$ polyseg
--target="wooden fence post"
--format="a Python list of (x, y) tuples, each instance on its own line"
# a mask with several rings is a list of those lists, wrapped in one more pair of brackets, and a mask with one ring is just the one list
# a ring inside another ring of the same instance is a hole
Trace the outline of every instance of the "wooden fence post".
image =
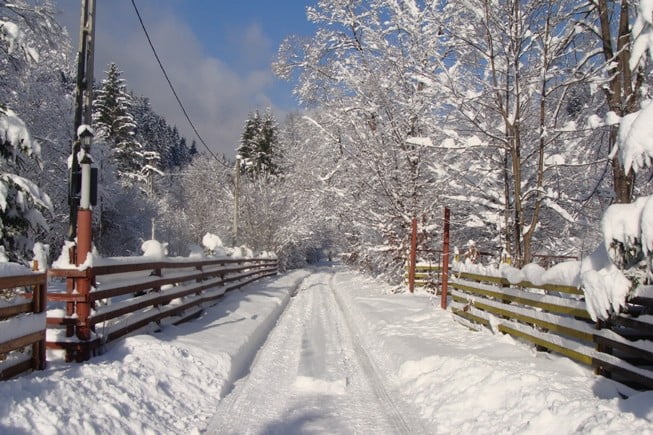
[(447, 309), (448, 278), (449, 258), (450, 215), (450, 209), (445, 206), (444, 213), (443, 244), (442, 273), (441, 309)]
[(409, 271), (409, 292), (412, 293), (414, 292), (416, 273), (416, 261), (417, 239), (417, 218), (412, 218), (411, 244), (410, 248)]

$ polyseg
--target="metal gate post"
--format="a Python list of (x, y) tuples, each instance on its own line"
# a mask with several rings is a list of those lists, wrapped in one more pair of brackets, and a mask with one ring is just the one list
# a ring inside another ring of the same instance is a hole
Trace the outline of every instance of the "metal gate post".
[(412, 222), (411, 241), (409, 267), (409, 292), (412, 293), (414, 292), (416, 273), (416, 261), (417, 239), (417, 218), (413, 218)]
[[(89, 320), (91, 312), (90, 293), (92, 285), (92, 268), (87, 268), (85, 276), (76, 278), (76, 289), (81, 298), (76, 304), (76, 312), (77, 316), (76, 333), (77, 337), (80, 341), (79, 346), (80, 346), (79, 353), (75, 356), (78, 362), (85, 361), (90, 358), (90, 350), (91, 326)], [(79, 209), (78, 214), (77, 237), (77, 264), (78, 266), (84, 263), (91, 251), (92, 230), (91, 227), (91, 210), (85, 209)]]
[(447, 309), (448, 278), (449, 258), (450, 214), (450, 209), (445, 206), (444, 213), (443, 245), (442, 274), (442, 282), (441, 301), (441, 305), (442, 309)]

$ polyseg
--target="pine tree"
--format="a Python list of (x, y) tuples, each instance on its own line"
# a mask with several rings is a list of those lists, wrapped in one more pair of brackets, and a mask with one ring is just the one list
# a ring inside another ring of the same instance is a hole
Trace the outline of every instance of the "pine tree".
[(275, 175), (279, 173), (279, 169), (275, 161), (277, 159), (278, 139), (278, 125), (276, 121), (273, 117), (270, 109), (268, 107), (262, 119), (258, 110), (250, 114), (246, 120), (238, 151), (238, 157), (241, 161), (243, 172), (251, 175), (266, 174)]
[(197, 147), (196, 145), (196, 141), (193, 139), (192, 143), (191, 141), (191, 146), (189, 150), (190, 159), (192, 160), (198, 153)]
[(237, 158), (240, 159), (244, 174), (245, 173), (250, 173), (255, 164), (255, 156), (257, 145), (256, 143), (261, 124), (259, 113), (257, 109), (254, 113), (250, 113), (245, 123), (239, 147), (237, 150)]
[(96, 98), (94, 102), (94, 122), (96, 129), (96, 135), (110, 142), (112, 147), (112, 159), (118, 172), (119, 178), (124, 179), (136, 179), (144, 164), (142, 146), (135, 138), (136, 125), (132, 113), (132, 97), (127, 91), (125, 80), (121, 78), (121, 73), (115, 64), (110, 63), (100, 89), (96, 93)]
[(278, 146), (279, 142), (278, 133), (279, 128), (277, 122), (273, 117), (270, 109), (268, 108), (265, 113), (261, 127), (260, 137), (257, 155), (258, 166), (261, 171), (274, 175), (278, 173), (279, 169), (275, 162), (278, 157)]

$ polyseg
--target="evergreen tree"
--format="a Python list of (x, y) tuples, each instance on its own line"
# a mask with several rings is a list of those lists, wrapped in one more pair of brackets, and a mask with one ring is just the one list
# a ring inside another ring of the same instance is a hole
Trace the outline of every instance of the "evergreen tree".
[(274, 175), (278, 173), (279, 169), (275, 162), (278, 157), (278, 147), (279, 143), (278, 132), (279, 129), (277, 121), (273, 117), (270, 109), (268, 108), (264, 115), (261, 127), (260, 135), (260, 139), (258, 143), (257, 156), (258, 167), (260, 170), (268, 173)]
[(145, 166), (149, 165), (159, 171), (165, 170), (165, 166), (162, 157), (168, 153), (169, 144), (166, 139), (166, 129), (167, 125), (162, 117), (153, 111), (150, 105), (149, 99), (145, 97), (133, 97), (133, 113), (136, 126), (135, 135), (136, 139), (142, 146)]
[[(39, 187), (35, 181), (42, 167), (40, 142), (34, 139), (25, 121), (25, 109), (35, 111), (29, 104), (20, 105), (21, 99), (27, 100), (32, 96), (24, 92), (31, 87), (33, 76), (40, 76), (41, 58), (49, 60), (49, 54), (57, 51), (63, 44), (54, 18), (52, 5), (48, 2), (40, 6), (21, 0), (10, 2), (0, 2), (0, 84), (0, 262), (8, 260), (26, 262), (32, 258), (32, 248), (35, 240), (40, 231), (48, 229), (44, 213), (52, 208), (51, 200)], [(41, 95), (44, 100), (50, 96)]]
[(100, 89), (96, 93), (96, 98), (94, 102), (94, 122), (96, 129), (96, 135), (105, 139), (112, 144), (112, 159), (118, 172), (119, 179), (137, 179), (144, 164), (142, 146), (135, 138), (135, 132), (136, 126), (132, 112), (132, 97), (127, 91), (125, 80), (121, 78), (121, 73), (115, 64), (110, 63)]
[(240, 159), (243, 170), (243, 172), (250, 172), (250, 169), (254, 164), (256, 148), (256, 143), (261, 123), (258, 110), (253, 113), (250, 113), (245, 123), (239, 147), (237, 150), (237, 158)]
[(193, 138), (193, 140), (191, 143), (191, 148), (190, 146), (189, 153), (190, 159), (192, 162), (192, 159), (198, 154), (197, 145), (196, 147), (196, 142)]
[(262, 118), (258, 110), (250, 114), (246, 121), (238, 150), (238, 158), (241, 160), (243, 173), (253, 175), (266, 174), (275, 175), (279, 173), (279, 169), (276, 163), (278, 146), (278, 125), (276, 121), (273, 117), (269, 107)]

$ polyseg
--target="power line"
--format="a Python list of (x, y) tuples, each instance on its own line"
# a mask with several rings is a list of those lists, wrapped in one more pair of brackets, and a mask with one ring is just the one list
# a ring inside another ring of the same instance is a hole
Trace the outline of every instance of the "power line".
[(218, 158), (210, 149), (198, 131), (191, 119), (185, 108), (172, 83), (160, 59), (142, 19), (141, 15), (134, 0), (131, 0), (134, 9), (145, 35), (150, 47), (163, 74), (178, 104), (191, 127), (194, 132), (211, 156), (227, 168), (227, 165), (222, 162)]

